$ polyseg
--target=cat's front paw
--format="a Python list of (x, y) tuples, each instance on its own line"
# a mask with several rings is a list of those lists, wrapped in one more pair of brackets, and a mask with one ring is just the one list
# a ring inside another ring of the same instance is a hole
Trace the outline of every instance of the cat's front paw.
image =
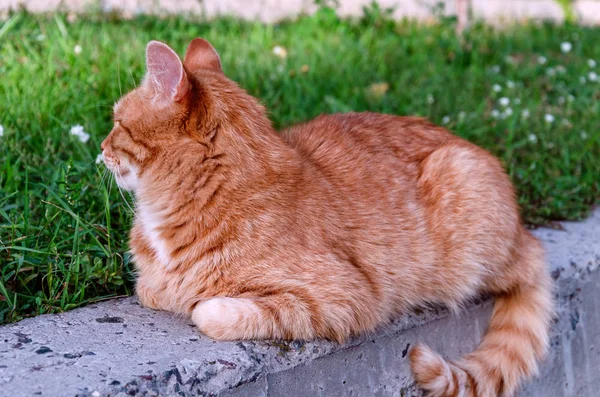
[(257, 325), (256, 323), (261, 314), (260, 309), (249, 299), (223, 297), (216, 297), (197, 304), (192, 313), (192, 320), (200, 330), (204, 334), (214, 339), (221, 340), (239, 340), (256, 338)]

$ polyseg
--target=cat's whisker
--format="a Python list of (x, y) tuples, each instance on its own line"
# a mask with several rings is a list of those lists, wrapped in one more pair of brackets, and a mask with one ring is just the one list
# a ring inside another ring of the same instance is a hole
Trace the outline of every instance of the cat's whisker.
[(95, 160), (91, 161), (87, 163), (85, 163), (85, 167), (89, 167), (90, 166), (94, 163), (95, 163)]
[(110, 178), (110, 176), (108, 176), (109, 172), (107, 168), (104, 168), (101, 175), (101, 184), (106, 190), (107, 188), (107, 178)]
[[(135, 214), (135, 212), (133, 208), (131, 206), (123, 193), (123, 192), (120, 186), (119, 187), (117, 183), (117, 187), (122, 198), (132, 214)], [(117, 173), (118, 173), (120, 178), (123, 179), (122, 174), (121, 176), (120, 170), (117, 169)]]
[(96, 173), (97, 179), (99, 182), (99, 186), (102, 187), (104, 186), (104, 170), (100, 170), (98, 169)]
[(109, 172), (107, 171), (104, 178), (104, 184), (105, 188), (107, 191), (108, 196), (110, 196), (112, 185), (114, 177), (111, 172)]
[(110, 195), (114, 179), (114, 173), (113, 175), (112, 171), (108, 177), (108, 193), (107, 193), (110, 198)]
[(133, 203), (134, 208), (137, 208), (135, 196), (130, 192), (128, 191), (127, 193), (128, 195), (131, 199)]

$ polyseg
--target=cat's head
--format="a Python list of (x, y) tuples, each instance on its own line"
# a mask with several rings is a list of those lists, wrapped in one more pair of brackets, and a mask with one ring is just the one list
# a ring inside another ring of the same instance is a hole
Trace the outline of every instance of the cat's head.
[(135, 190), (139, 184), (141, 172), (160, 154), (164, 154), (175, 145), (202, 139), (203, 129), (209, 130), (214, 122), (213, 97), (206, 92), (206, 87), (202, 87), (198, 84), (199, 80), (214, 82), (222, 85), (233, 84), (223, 75), (219, 56), (213, 47), (205, 40), (196, 37), (189, 45), (183, 63), (175, 52), (167, 45), (157, 41), (151, 41), (146, 47), (146, 60), (147, 72), (140, 86), (127, 94), (114, 105), (114, 127), (101, 145), (103, 160), (108, 169), (112, 171), (119, 186), (127, 190)]

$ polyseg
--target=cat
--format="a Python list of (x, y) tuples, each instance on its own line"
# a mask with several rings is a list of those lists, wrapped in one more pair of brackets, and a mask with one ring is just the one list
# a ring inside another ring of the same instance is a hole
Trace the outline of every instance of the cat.
[(416, 382), (432, 396), (513, 396), (522, 380), (536, 373), (537, 365), (547, 352), (553, 311), (552, 283), (544, 264), (541, 244), (522, 226), (512, 185), (499, 161), (484, 150), (423, 119), (370, 113), (327, 114), (277, 134), (260, 103), (224, 75), (218, 54), (209, 42), (198, 38), (190, 42), (183, 62), (168, 45), (152, 40), (146, 48), (147, 73), (141, 85), (120, 99), (114, 106), (114, 127), (101, 146), (105, 163), (121, 188), (132, 191), (136, 199), (136, 211), (129, 244), (137, 271), (136, 292), (142, 305), (153, 309), (170, 311), (190, 317), (202, 333), (219, 340), (328, 338), (342, 343), (353, 335), (375, 330), (397, 315), (426, 304), (442, 304), (457, 311), (467, 300), (485, 292), (497, 296), (488, 331), (477, 350), (452, 363), (420, 343), (409, 354)]

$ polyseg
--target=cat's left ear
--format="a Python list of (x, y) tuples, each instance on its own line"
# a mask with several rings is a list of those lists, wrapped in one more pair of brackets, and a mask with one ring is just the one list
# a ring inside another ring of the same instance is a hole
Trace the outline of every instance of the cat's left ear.
[(146, 57), (147, 73), (146, 78), (149, 83), (154, 85), (154, 87), (158, 93), (174, 101), (181, 101), (186, 95), (190, 88), (190, 84), (182, 63), (179, 57), (170, 47), (163, 43), (158, 41), (150, 41), (147, 46), (146, 51)]
[(195, 38), (189, 43), (184, 59), (184, 66), (192, 73), (200, 69), (209, 70), (223, 74), (220, 58), (214, 47), (207, 41), (201, 38)]

